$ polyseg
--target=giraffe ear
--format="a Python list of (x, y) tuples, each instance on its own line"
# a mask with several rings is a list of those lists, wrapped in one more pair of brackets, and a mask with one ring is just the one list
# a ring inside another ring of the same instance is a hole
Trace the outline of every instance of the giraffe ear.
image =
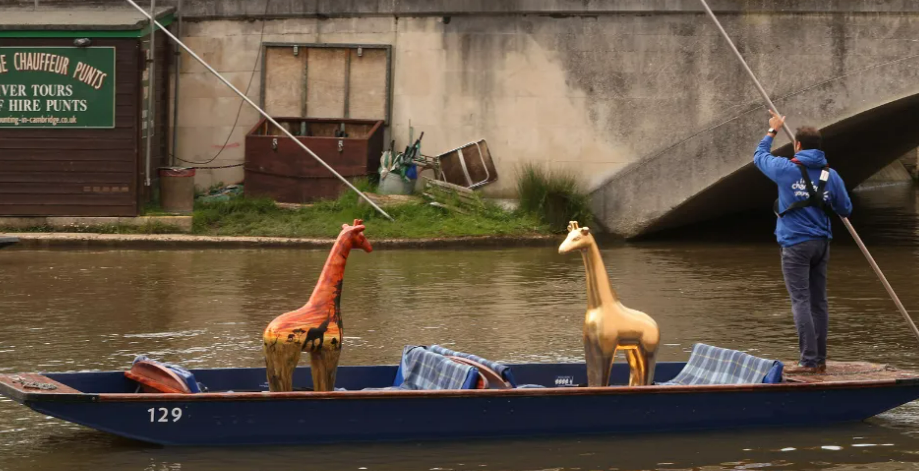
[(364, 231), (365, 230), (365, 226), (361, 224), (362, 225), (356, 225), (352, 227), (352, 231), (355, 233), (360, 233)]
[(590, 233), (590, 231), (588, 227), (584, 227), (579, 229), (583, 235), (586, 235)]

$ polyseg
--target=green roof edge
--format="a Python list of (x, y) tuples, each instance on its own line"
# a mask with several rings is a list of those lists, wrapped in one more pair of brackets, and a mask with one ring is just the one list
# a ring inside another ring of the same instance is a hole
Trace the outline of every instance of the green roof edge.
[[(148, 35), (150, 30), (149, 25), (145, 24), (142, 28), (138, 29), (122, 30), (15, 30), (0, 30), (0, 38), (76, 38), (80, 37), (93, 38), (140, 38)], [(157, 20), (163, 27), (168, 26), (175, 21), (175, 16), (172, 12)]]

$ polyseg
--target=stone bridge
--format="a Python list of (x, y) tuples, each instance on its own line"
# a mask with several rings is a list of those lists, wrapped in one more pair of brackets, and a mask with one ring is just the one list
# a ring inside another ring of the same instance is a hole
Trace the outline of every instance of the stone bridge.
[[(852, 2), (808, 2), (815, 9), (790, 12), (781, 7), (803, 6), (805, 2), (776, 2), (769, 11), (752, 11), (745, 7), (718, 13), (723, 24), (777, 106), (792, 126), (813, 125), (823, 130), (829, 164), (840, 172), (850, 189), (919, 144), (919, 18), (915, 7), (883, 2), (873, 4), (876, 10), (840, 11), (835, 8), (857, 6)], [(629, 238), (755, 208), (770, 212), (776, 187), (753, 167), (751, 154), (766, 130), (768, 114), (754, 86), (706, 16), (685, 12), (670, 17), (687, 36), (670, 55), (672, 69), (663, 75), (645, 77), (657, 96), (669, 96), (680, 105), (680, 112), (657, 107), (629, 112), (654, 114), (663, 125), (642, 136), (657, 141), (655, 148), (606, 180), (592, 194), (593, 209), (604, 228)], [(780, 133), (773, 153), (791, 156), (789, 141)]]

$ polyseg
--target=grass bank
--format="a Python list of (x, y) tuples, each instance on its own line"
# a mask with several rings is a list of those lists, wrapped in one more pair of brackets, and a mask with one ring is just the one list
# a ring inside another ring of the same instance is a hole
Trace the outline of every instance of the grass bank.
[(354, 219), (363, 219), (368, 228), (367, 233), (373, 237), (411, 239), (476, 236), (524, 236), (548, 233), (548, 227), (530, 214), (506, 211), (496, 205), (485, 202), (479, 210), (462, 212), (435, 207), (419, 201), (388, 206), (383, 209), (396, 220), (388, 220), (367, 204), (359, 204), (356, 193), (348, 192), (337, 200), (320, 202), (310, 206), (293, 210), (279, 208), (269, 199), (236, 198), (226, 201), (196, 204), (192, 233), (200, 235), (229, 236), (256, 236), (333, 238), (337, 236), (343, 223), (349, 223)]
[[(587, 226), (591, 220), (586, 195), (575, 178), (565, 173), (546, 172), (535, 166), (525, 166), (518, 176), (518, 189), (521, 197), (519, 210), (509, 211), (487, 201), (472, 199), (446, 201), (448, 208), (433, 206), (419, 198), (403, 203), (386, 205), (384, 209), (396, 220), (390, 222), (350, 190), (335, 200), (326, 200), (294, 209), (278, 207), (271, 199), (256, 199), (237, 195), (221, 201), (199, 199), (195, 204), (191, 234), (207, 236), (244, 236), (306, 238), (335, 238), (343, 225), (357, 219), (363, 219), (372, 237), (391, 239), (423, 239), (490, 236), (515, 237), (536, 236), (564, 232), (567, 221), (575, 219)], [(67, 232), (113, 234), (173, 234), (182, 232), (177, 228), (156, 221), (141, 226), (119, 225), (75, 225), (63, 227), (35, 227), (12, 230), (8, 232)], [(357, 185), (363, 191), (374, 191), (370, 184), (363, 182)], [(145, 213), (149, 215), (161, 214), (156, 207), (147, 207)]]

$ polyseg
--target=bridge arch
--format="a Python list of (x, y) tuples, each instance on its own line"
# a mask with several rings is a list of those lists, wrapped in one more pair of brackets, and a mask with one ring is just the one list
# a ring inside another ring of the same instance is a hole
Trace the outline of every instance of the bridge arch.
[[(751, 161), (757, 143), (764, 135), (768, 117), (765, 107), (751, 102), (744, 110), (732, 117), (670, 146), (654, 155), (636, 162), (601, 184), (591, 195), (592, 208), (603, 230), (629, 239), (757, 208), (769, 210), (776, 196), (775, 185), (757, 171)], [(840, 173), (850, 190), (905, 153), (919, 146), (919, 81), (915, 80), (919, 66), (915, 60), (902, 60), (835, 78), (774, 100), (793, 126), (816, 125), (824, 133), (824, 146), (830, 165)], [(775, 155), (791, 156), (791, 144), (781, 133), (773, 149)]]

